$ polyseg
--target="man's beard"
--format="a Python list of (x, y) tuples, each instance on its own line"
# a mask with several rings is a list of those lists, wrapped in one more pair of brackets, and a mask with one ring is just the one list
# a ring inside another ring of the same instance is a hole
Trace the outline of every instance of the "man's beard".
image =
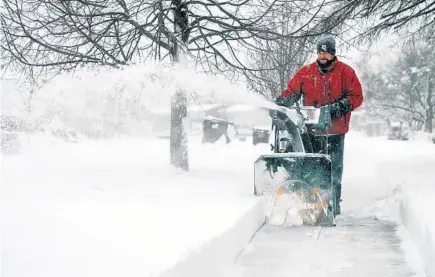
[(323, 60), (318, 59), (317, 62), (318, 65), (320, 69), (324, 72), (328, 71), (331, 67), (332, 64), (335, 60), (335, 55), (333, 58), (329, 60), (330, 59), (321, 59)]
[(318, 62), (319, 66), (327, 68), (330, 67), (333, 61), (333, 59), (319, 59)]

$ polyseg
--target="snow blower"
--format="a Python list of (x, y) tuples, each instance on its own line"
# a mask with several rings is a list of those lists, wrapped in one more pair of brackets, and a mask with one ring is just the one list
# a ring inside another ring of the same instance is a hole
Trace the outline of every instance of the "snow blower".
[(335, 226), (336, 199), (332, 179), (332, 166), (329, 151), (328, 135), (326, 131), (331, 125), (331, 119), (329, 107), (316, 108), (312, 107), (284, 107), (280, 106), (270, 110), (272, 121), (270, 140), (271, 149), (272, 153), (262, 155), (255, 161), (254, 176), (254, 195), (259, 196), (265, 196), (269, 205), (266, 218), (267, 223), (273, 225), (310, 225)]

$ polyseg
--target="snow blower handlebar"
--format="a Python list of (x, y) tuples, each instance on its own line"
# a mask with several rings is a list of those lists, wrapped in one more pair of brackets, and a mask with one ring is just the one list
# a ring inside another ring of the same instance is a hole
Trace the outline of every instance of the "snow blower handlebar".
[(325, 131), (331, 127), (332, 125), (331, 110), (329, 106), (324, 106), (319, 108), (319, 117), (318, 122), (311, 125), (310, 127), (313, 129)]
[(272, 119), (272, 125), (277, 126), (278, 130), (287, 130), (287, 123), (289, 120), (296, 125), (303, 129), (307, 128), (316, 130), (325, 131), (332, 126), (332, 121), (330, 107), (328, 106), (324, 106), (319, 108), (315, 108), (311, 106), (289, 106), (291, 107), (278, 106), (277, 109), (271, 109), (269, 113)]

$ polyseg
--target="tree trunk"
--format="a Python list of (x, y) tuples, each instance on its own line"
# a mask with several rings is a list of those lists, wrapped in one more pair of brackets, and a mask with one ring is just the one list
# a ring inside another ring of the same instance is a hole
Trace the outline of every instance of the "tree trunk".
[(183, 119), (187, 116), (187, 111), (186, 98), (184, 92), (180, 89), (172, 96), (171, 107), (171, 120), (170, 143), (170, 151), (171, 165), (182, 169), (189, 172), (188, 149), (188, 144), (187, 135), (184, 128)]
[(427, 93), (426, 106), (427, 104), (426, 111), (426, 115), (425, 126), (426, 132), (432, 133), (433, 131), (434, 110), (434, 106), (432, 103), (433, 90), (431, 81), (430, 83), (429, 81), (429, 77), (426, 78), (428, 78), (427, 83)]
[[(189, 171), (188, 148), (188, 141), (183, 122), (187, 115), (187, 99), (183, 90), (183, 88), (178, 88), (176, 92), (172, 95), (171, 104), (171, 113), (170, 136), (170, 159), (171, 165), (186, 171)], [(175, 63), (179, 63), (179, 54), (180, 56), (179, 46), (175, 38), (173, 41), (173, 50), (171, 51), (171, 55)], [(181, 4), (181, 1), (172, 1), (176, 9)], [(174, 30), (176, 35), (180, 28), (177, 24), (174, 24)], [(175, 12), (175, 22), (179, 22), (178, 14)]]
[[(183, 123), (187, 115), (187, 99), (185, 94), (182, 88), (178, 88), (176, 92), (172, 95), (171, 102), (171, 113), (170, 136), (170, 157), (171, 165), (182, 169), (189, 172), (188, 149), (188, 142), (187, 135), (185, 131), (185, 127)], [(179, 54), (178, 47), (175, 47), (174, 59), (177, 63)]]

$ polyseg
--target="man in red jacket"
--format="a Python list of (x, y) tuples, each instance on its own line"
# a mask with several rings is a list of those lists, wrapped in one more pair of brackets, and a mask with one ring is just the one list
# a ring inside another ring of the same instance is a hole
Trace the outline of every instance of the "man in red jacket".
[(332, 127), (327, 131), (331, 145), (331, 156), (333, 171), (333, 183), (336, 188), (337, 194), (338, 209), (337, 214), (340, 214), (341, 188), (341, 184), (343, 169), (344, 139), (349, 129), (349, 125), (352, 111), (359, 107), (363, 101), (362, 87), (354, 70), (348, 65), (338, 60), (336, 56), (335, 41), (333, 37), (329, 36), (324, 36), (319, 39), (317, 43), (317, 50), (318, 56), (316, 61), (301, 68), (288, 83), (287, 87), (276, 100), (277, 105), (291, 106), (303, 96), (303, 105), (319, 107), (328, 105), (331, 111)]

